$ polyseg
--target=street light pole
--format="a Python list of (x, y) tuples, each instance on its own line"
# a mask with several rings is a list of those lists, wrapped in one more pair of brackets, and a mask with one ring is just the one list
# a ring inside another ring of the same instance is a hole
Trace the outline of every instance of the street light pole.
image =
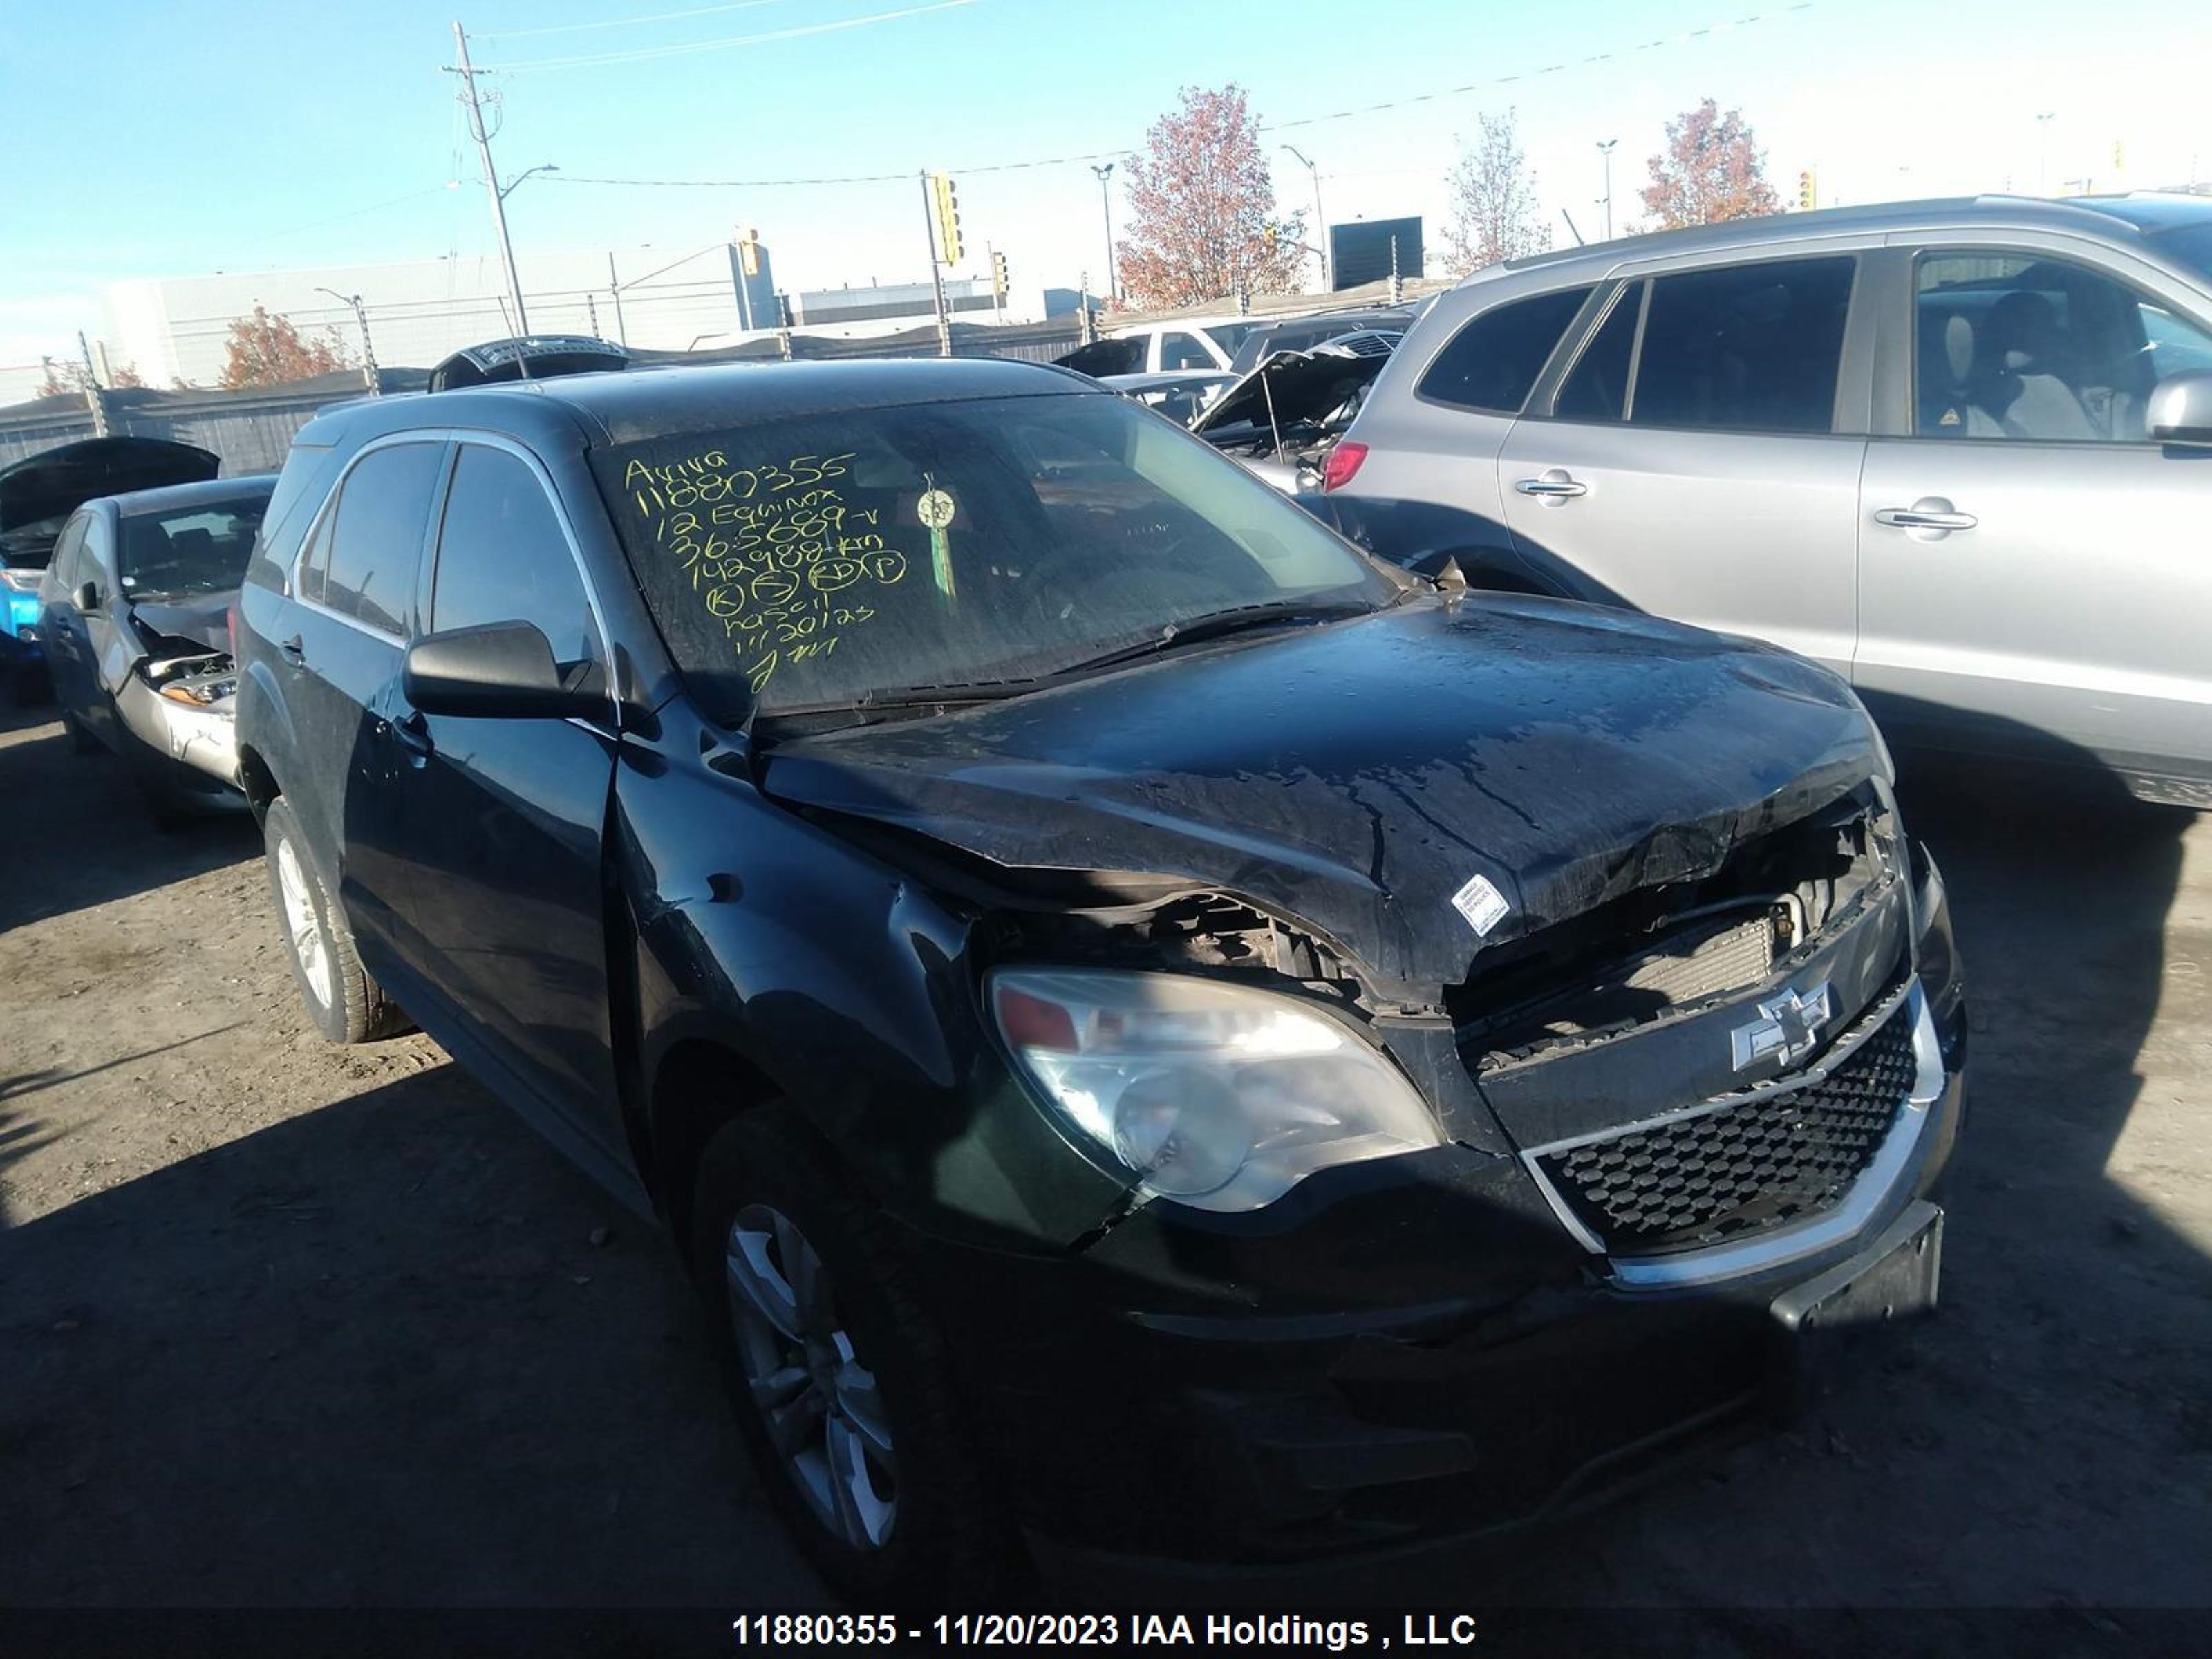
[(1603, 198), (1605, 239), (1609, 241), (1613, 237), (1613, 189), (1611, 175), (1611, 157), (1618, 139), (1608, 139), (1596, 143), (1603, 160), (1605, 188)]
[(504, 193), (500, 188), (462, 24), (457, 20), (453, 25), (459, 61), (456, 71), (462, 78), (464, 100), (469, 112), (471, 130), (477, 144), (484, 173), (495, 232), (498, 238), (514, 326), (519, 335), (527, 335), (529, 325), (504, 212)]
[(380, 380), (373, 348), (368, 320), (362, 296), (357, 293), (349, 296), (330, 288), (319, 286), (315, 291), (326, 294), (349, 306), (355, 313), (361, 335), (363, 356), (363, 374), (367, 387), (372, 396), (380, 396)]
[(1099, 180), (1104, 222), (1109, 301), (1119, 298), (1118, 283), (1111, 228), (1110, 198), (1108, 182), (1115, 164), (1110, 161), (1101, 165), (1093, 165), (1091, 169)]
[(2048, 196), (2048, 142), (2049, 125), (2054, 118), (2056, 112), (2039, 112), (2034, 118), (2038, 125), (2039, 143), (2039, 194)]
[(1332, 292), (1327, 227), (1317, 165), (1296, 147), (1286, 143), (1281, 146), (1307, 168), (1311, 177), (1316, 210), (1316, 251), (1320, 258), (1322, 270), (1322, 289), (1324, 293)]

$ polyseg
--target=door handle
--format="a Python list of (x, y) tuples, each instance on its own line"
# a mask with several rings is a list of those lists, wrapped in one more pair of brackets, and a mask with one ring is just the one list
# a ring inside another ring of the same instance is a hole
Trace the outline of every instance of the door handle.
[(1920, 539), (1933, 539), (1952, 532), (1971, 530), (1978, 524), (1976, 516), (1956, 510), (1950, 500), (1938, 496), (1927, 496), (1917, 501), (1909, 508), (1893, 507), (1877, 510), (1872, 515), (1877, 523), (1916, 532)]
[(296, 635), (280, 642), (277, 648), (287, 661), (295, 665), (304, 665), (306, 659), (302, 635)]
[(1515, 488), (1520, 493), (1537, 499), (1542, 505), (1555, 506), (1566, 500), (1587, 495), (1588, 485), (1573, 478), (1565, 469), (1553, 467), (1534, 478), (1524, 478), (1516, 482)]
[(434, 751), (434, 741), (423, 715), (418, 710), (410, 712), (386, 722), (386, 728), (401, 745), (415, 756), (426, 757)]

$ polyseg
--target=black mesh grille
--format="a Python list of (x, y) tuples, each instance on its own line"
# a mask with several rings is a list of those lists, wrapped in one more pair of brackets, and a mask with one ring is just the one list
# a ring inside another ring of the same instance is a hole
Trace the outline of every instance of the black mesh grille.
[(1911, 1018), (1901, 1006), (1822, 1081), (1802, 1088), (1764, 1097), (1657, 1127), (1542, 1155), (1537, 1162), (1561, 1195), (1611, 1254), (1646, 1255), (1711, 1245), (1815, 1216), (1834, 1206), (1870, 1161), (1908, 1097), (1916, 1073)]

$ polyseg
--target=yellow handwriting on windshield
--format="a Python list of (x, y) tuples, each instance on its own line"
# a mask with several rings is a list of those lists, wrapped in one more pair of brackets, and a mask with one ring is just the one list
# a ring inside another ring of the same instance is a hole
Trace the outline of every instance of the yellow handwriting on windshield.
[(622, 485), (667, 557), (679, 565), (708, 615), (722, 628), (757, 694), (782, 664), (828, 659), (847, 634), (878, 617), (876, 599), (908, 574), (906, 553), (886, 544), (882, 507), (858, 507), (844, 495), (855, 453), (796, 455), (767, 465), (732, 466), (725, 451), (715, 447), (670, 463), (628, 462)]

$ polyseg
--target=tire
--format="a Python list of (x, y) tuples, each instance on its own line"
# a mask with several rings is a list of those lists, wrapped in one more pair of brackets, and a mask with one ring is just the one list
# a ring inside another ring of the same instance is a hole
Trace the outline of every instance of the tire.
[[(824, 1579), (858, 1606), (976, 1605), (1007, 1582), (1012, 1534), (986, 1503), (983, 1478), (962, 1427), (948, 1347), (915, 1297), (895, 1237), (788, 1105), (768, 1104), (727, 1125), (708, 1146), (696, 1176), (690, 1262), (721, 1356), (738, 1424), (764, 1488), (797, 1542)], [(816, 1258), (823, 1287), (814, 1318), (790, 1317), (802, 1336), (795, 1341), (762, 1316), (761, 1287), (793, 1288), (783, 1279), (793, 1237)], [(843, 1486), (861, 1499), (843, 1506), (830, 1497), (841, 1455), (861, 1472)], [(753, 1382), (764, 1372), (784, 1378), (782, 1407), (773, 1412)], [(780, 1450), (772, 1417), (781, 1419), (795, 1457)], [(872, 1448), (896, 1454), (890, 1468)]]
[(61, 709), (60, 718), (73, 753), (79, 756), (91, 756), (100, 754), (104, 747), (98, 737), (65, 708)]
[(280, 797), (270, 802), (264, 818), (266, 859), (272, 896), (293, 974), (311, 1020), (328, 1040), (345, 1045), (380, 1039), (406, 1030), (406, 1018), (362, 966), (341, 909), (329, 895), (287, 800)]

